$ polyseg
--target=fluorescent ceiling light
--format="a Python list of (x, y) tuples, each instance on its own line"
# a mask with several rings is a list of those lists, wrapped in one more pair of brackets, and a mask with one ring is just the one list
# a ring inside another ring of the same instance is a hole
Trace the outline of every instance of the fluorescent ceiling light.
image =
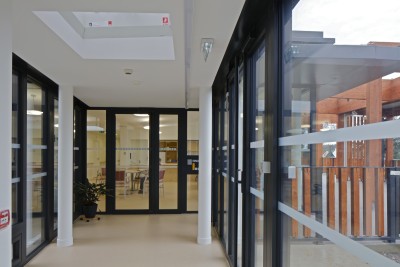
[(95, 131), (100, 132), (104, 131), (104, 128), (98, 126), (88, 125), (87, 127), (87, 131)]
[(161, 130), (159, 133), (160, 134), (162, 134)]
[(27, 110), (27, 115), (39, 116), (43, 114), (43, 112), (38, 110)]
[(150, 128), (150, 126), (144, 126), (143, 128), (147, 130), (151, 129)]
[(400, 72), (394, 72), (390, 74), (382, 77), (382, 79), (387, 80), (392, 80), (400, 77)]
[(143, 117), (147, 117), (150, 115), (148, 114), (134, 114), (134, 116)]
[(59, 126), (59, 124), (54, 124), (54, 127), (58, 128)]

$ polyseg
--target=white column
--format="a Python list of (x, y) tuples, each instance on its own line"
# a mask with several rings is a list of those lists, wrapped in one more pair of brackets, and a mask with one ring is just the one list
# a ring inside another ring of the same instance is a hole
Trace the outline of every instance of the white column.
[[(1, 124), (0, 139), (0, 153), (1, 157), (0, 164), (0, 211), (5, 210), (11, 211), (11, 163), (12, 115), (12, 28), (11, 24), (12, 4), (12, 0), (2, 0), (0, 3), (0, 36), (1, 40), (0, 51), (0, 90), (1, 94), (0, 101), (0, 120)], [(11, 267), (12, 255), (11, 257), (12, 249), (12, 239), (11, 232), (12, 234), (11, 222), (9, 226), (0, 230), (0, 266)]]
[(201, 88), (199, 92), (200, 99), (199, 102), (199, 126), (200, 130), (199, 135), (199, 164), (198, 193), (198, 235), (197, 240), (198, 244), (204, 245), (211, 244), (212, 239), (211, 236), (211, 174), (212, 142), (212, 92), (211, 88)]
[(58, 152), (58, 208), (58, 234), (57, 245), (60, 247), (69, 246), (73, 245), (73, 166), (73, 86), (60, 86), (59, 93), (59, 126), (58, 131), (59, 139), (58, 143), (59, 147)]

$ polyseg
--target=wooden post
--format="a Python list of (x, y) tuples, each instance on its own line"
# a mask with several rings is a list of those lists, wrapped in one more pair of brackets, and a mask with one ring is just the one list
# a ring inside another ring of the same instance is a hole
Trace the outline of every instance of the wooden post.
[(340, 177), (340, 193), (339, 191), (340, 198), (340, 227), (340, 231), (343, 235), (347, 235), (347, 220), (350, 218), (347, 218), (347, 182), (349, 175), (349, 168), (341, 168)]
[[(376, 186), (375, 186), (377, 177), (375, 175), (375, 167), (381, 166), (382, 156), (381, 140), (368, 140), (366, 143), (366, 159), (365, 166), (367, 166), (364, 187), (365, 185), (364, 204), (364, 213), (365, 235), (370, 237), (372, 234), (372, 208), (375, 203), (375, 210), (377, 206), (375, 195), (376, 197)], [(380, 122), (382, 118), (382, 79), (378, 79), (368, 83), (366, 93), (366, 103), (367, 101), (366, 110), (367, 122), (368, 124), (373, 123)]]
[(353, 168), (351, 182), (351, 190), (352, 194), (351, 195), (352, 199), (351, 204), (352, 202), (352, 235), (356, 237), (361, 235), (360, 234), (360, 206), (359, 199), (360, 195), (359, 188), (359, 179), (362, 178), (362, 173), (363, 169), (361, 168)]

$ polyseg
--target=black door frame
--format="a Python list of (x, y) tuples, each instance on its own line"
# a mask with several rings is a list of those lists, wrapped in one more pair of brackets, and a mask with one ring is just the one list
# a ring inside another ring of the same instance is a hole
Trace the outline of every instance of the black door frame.
[[(281, 88), (282, 73), (279, 60), (283, 58), (283, 53), (281, 47), (281, 40), (282, 26), (280, 20), (280, 13), (282, 9), (282, 0), (269, 1), (255, 0), (248, 0), (244, 5), (242, 12), (220, 66), (213, 84), (213, 95), (215, 104), (221, 102), (224, 97), (226, 85), (226, 78), (235, 60), (243, 61), (244, 65), (244, 113), (243, 152), (245, 156), (243, 164), (242, 182), (243, 202), (243, 240), (242, 266), (254, 266), (254, 246), (252, 222), (245, 219), (254, 216), (251, 207), (250, 184), (247, 178), (251, 174), (249, 168), (249, 155), (247, 145), (250, 139), (248, 132), (250, 114), (248, 109), (255, 103), (251, 102), (250, 88), (251, 73), (249, 69), (248, 62), (255, 47), (263, 43), (266, 51), (265, 72), (265, 107), (264, 148), (264, 160), (270, 163), (271, 168), (270, 173), (265, 174), (264, 207), (264, 249), (263, 254), (264, 266), (273, 267), (281, 265), (280, 220), (280, 216), (277, 206), (280, 193), (279, 169), (280, 161), (278, 145), (280, 112), (278, 108), (280, 104), (279, 88)], [(215, 129), (214, 138), (219, 134), (219, 129)], [(214, 157), (218, 157), (218, 151), (214, 151)]]
[[(18, 184), (17, 206), (18, 218), (18, 222), (12, 226), (13, 259), (12, 266), (23, 266), (35, 256), (54, 239), (57, 234), (53, 227), (54, 215), (54, 194), (53, 190), (54, 184), (54, 117), (54, 99), (58, 99), (58, 85), (15, 54), (13, 54), (13, 74), (18, 75), (18, 115), (17, 119), (18, 131), (18, 139), (20, 146), (17, 158), (18, 163), (17, 168), (20, 180)], [(46, 178), (42, 183), (43, 188), (42, 203), (42, 214), (44, 222), (44, 226), (43, 230), (44, 240), (39, 246), (28, 255), (26, 247), (27, 239), (27, 172), (27, 105), (27, 83), (29, 79), (40, 85), (44, 93), (43, 122), (43, 142), (47, 147), (46, 152), (42, 152), (43, 172), (47, 173)]]
[[(141, 113), (150, 115), (150, 121), (149, 142), (150, 146), (149, 155), (149, 182), (150, 186), (149, 195), (149, 210), (119, 210), (115, 208), (115, 198), (111, 197), (106, 197), (106, 214), (174, 214), (186, 212), (187, 206), (186, 200), (187, 196), (187, 183), (185, 166), (187, 155), (187, 116), (186, 109), (152, 108), (92, 108), (98, 110), (106, 110), (106, 186), (115, 192), (115, 180), (114, 176), (116, 167), (115, 164), (115, 136), (116, 130), (115, 126), (117, 114), (136, 114)], [(159, 115), (178, 115), (178, 205), (177, 209), (159, 209), (158, 171), (159, 169)]]

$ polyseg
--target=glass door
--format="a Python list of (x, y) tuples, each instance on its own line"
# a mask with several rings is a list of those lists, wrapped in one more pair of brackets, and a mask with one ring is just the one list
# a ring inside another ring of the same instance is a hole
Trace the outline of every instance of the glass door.
[(182, 137), (182, 130), (184, 125), (183, 121), (187, 118), (178, 112), (163, 114), (157, 109), (127, 109), (120, 113), (113, 111), (108, 112), (107, 118), (111, 120), (111, 127), (107, 127), (107, 138), (108, 142), (107, 157), (106, 183), (108, 188), (114, 189), (114, 198), (107, 198), (107, 211), (119, 213), (174, 213), (185, 210), (186, 195), (184, 191), (186, 187), (186, 181), (178, 174), (183, 173), (182, 158), (186, 156), (186, 135)]
[(149, 210), (150, 188), (150, 173), (149, 169), (150, 165), (150, 114), (115, 114), (115, 171), (111, 177), (115, 187), (115, 210)]
[(243, 121), (244, 113), (243, 84), (243, 66), (239, 67), (238, 80), (238, 102), (236, 115), (237, 125), (236, 132), (237, 130), (237, 141), (236, 145), (237, 157), (237, 182), (236, 186), (237, 198), (237, 203), (236, 232), (237, 236), (236, 245), (236, 262), (238, 267), (242, 266), (242, 216), (243, 196), (241, 182), (243, 167)]
[(46, 162), (47, 150), (48, 147), (46, 143), (45, 134), (46, 130), (44, 116), (45, 116), (46, 94), (41, 85), (33, 80), (29, 79), (27, 85), (27, 154), (26, 183), (27, 184), (26, 195), (26, 253), (29, 254), (39, 247), (45, 240), (45, 219), (44, 192), (45, 184), (48, 178)]
[(159, 116), (159, 155), (158, 178), (156, 181), (158, 182), (159, 206), (159, 210), (174, 210), (178, 209), (178, 133), (178, 115), (174, 114), (163, 115), (163, 114)]
[(251, 78), (251, 95), (249, 111), (249, 120), (248, 124), (250, 141), (247, 145), (249, 150), (249, 161), (248, 170), (250, 186), (250, 226), (252, 234), (251, 237), (251, 243), (253, 254), (251, 256), (252, 266), (263, 266), (264, 222), (264, 176), (265, 172), (264, 163), (264, 146), (265, 104), (265, 52), (264, 45), (256, 50), (252, 57), (250, 62)]

